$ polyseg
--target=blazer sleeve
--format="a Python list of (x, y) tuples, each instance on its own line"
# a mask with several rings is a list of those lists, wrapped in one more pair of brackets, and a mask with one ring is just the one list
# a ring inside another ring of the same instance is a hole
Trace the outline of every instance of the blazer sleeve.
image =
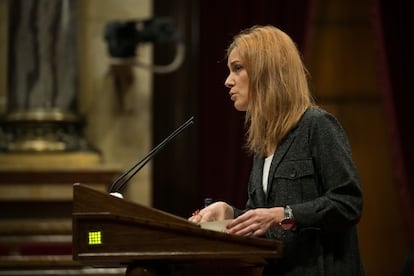
[(318, 197), (309, 201), (291, 205), (298, 227), (316, 227), (330, 231), (340, 231), (344, 227), (355, 225), (359, 220), (361, 215), (363, 202), (359, 176), (355, 165), (353, 161), (349, 142), (344, 130), (335, 117), (326, 112), (321, 112), (316, 114), (310, 121), (308, 141), (314, 166), (316, 180), (320, 193)]

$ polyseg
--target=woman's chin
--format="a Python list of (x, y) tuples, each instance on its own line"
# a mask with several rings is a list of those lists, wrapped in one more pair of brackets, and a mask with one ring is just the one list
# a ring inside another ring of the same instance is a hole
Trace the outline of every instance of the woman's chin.
[(245, 111), (248, 109), (243, 105), (237, 104), (237, 102), (235, 102), (234, 105), (235, 109), (239, 111)]

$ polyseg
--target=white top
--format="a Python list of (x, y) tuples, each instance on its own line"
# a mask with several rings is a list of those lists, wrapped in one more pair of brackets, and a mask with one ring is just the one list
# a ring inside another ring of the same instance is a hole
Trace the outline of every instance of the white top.
[(266, 157), (264, 162), (262, 182), (264, 193), (267, 194), (268, 182), (269, 173), (271, 164), (273, 158), (273, 154), (270, 156)]

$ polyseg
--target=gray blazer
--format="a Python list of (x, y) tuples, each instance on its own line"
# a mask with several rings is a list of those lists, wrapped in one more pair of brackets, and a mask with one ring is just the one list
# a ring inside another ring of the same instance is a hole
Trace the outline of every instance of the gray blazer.
[(263, 191), (262, 178), (264, 159), (257, 156), (254, 157), (248, 188), (248, 199), (245, 210), (234, 209), (236, 217), (249, 209), (291, 205), (297, 226), (294, 231), (286, 231), (279, 228), (270, 229), (266, 234), (267, 238), (282, 240), (284, 246), (283, 257), (265, 268), (264, 275), (310, 276), (315, 275), (339, 276), (337, 275), (352, 276), (364, 275), (362, 263), (360, 256), (356, 226), (360, 218), (362, 209), (362, 195), (358, 173), (353, 161), (349, 143), (345, 133), (338, 121), (330, 114), (322, 109), (314, 107), (307, 110), (296, 127), (281, 141), (274, 154), (270, 169), (267, 196)]

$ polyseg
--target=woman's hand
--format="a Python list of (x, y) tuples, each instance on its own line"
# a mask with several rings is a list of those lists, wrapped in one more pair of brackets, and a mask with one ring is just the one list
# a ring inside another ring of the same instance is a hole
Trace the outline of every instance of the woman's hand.
[(204, 208), (199, 211), (194, 212), (193, 214), (188, 220), (198, 223), (202, 222), (211, 221), (216, 221), (228, 219), (232, 219), (234, 216), (233, 209), (231, 206), (224, 202), (219, 201), (211, 204), (208, 206)]
[(245, 236), (262, 236), (269, 228), (274, 227), (280, 227), (279, 222), (283, 219), (284, 215), (284, 207), (275, 207), (273, 208), (263, 208), (253, 209), (248, 211), (235, 219), (227, 225), (228, 233), (233, 234)]

